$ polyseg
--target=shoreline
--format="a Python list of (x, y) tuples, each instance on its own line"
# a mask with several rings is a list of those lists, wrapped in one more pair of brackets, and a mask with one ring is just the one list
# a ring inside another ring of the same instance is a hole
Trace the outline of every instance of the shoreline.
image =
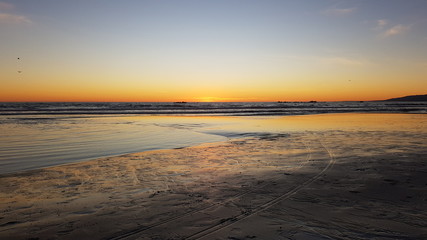
[(173, 113), (175, 114), (167, 113), (108, 113), (110, 112), (102, 113), (88, 113), (84, 112), (70, 113), (65, 112), (63, 113), (42, 113), (4, 114), (0, 114), (0, 116), (9, 117), (42, 116), (70, 116), (70, 118), (83, 118), (106, 117), (148, 117), (152, 116), (163, 117), (277, 117), (300, 116), (320, 115), (327, 114), (406, 114), (423, 115), (427, 114), (426, 110), (406, 111), (379, 111), (375, 110), (369, 111), (362, 110), (360, 111), (342, 111), (320, 112), (294, 113), (290, 113), (286, 114), (281, 113), (273, 114), (275, 113), (247, 114), (227, 114), (227, 112), (213, 113)]
[[(426, 114), (420, 113), (393, 113), (363, 112), (361, 113), (324, 113), (281, 116), (203, 116), (197, 115), (185, 116), (176, 116), (172, 115), (168, 116), (163, 115), (157, 116), (123, 115), (117, 116), (113, 115), (107, 116), (99, 116), (95, 115), (80, 117), (76, 118), (91, 119), (122, 119), (121, 121), (127, 121), (123, 119), (144, 119), (146, 118), (169, 119), (226, 119), (223, 121), (227, 124), (243, 121), (247, 125), (252, 121), (255, 122), (261, 119), (260, 124), (264, 126), (270, 124), (268, 121), (261, 121), (264, 119), (280, 119), (284, 122), (291, 121), (292, 127), (296, 127), (298, 131), (304, 131), (304, 126), (302, 127), (295, 123), (292, 119), (300, 119), (305, 122), (314, 122), (310, 119), (315, 117), (324, 121), (323, 118), (343, 118), (343, 121), (353, 121), (350, 119), (353, 115), (357, 117), (364, 116), (421, 116), (427, 116)], [(226, 134), (220, 132), (222, 131), (221, 126), (218, 126), (220, 131), (218, 132), (200, 129), (193, 129), (190, 125), (189, 130), (194, 133), (204, 134), (213, 138), (199, 139), (192, 143), (174, 147), (156, 146), (152, 149), (143, 149), (144, 142), (138, 146), (134, 146), (133, 149), (126, 149), (122, 150), (118, 149), (117, 153), (101, 155), (97, 156), (70, 157), (65, 161), (60, 161), (57, 163), (50, 163), (48, 165), (37, 167), (28, 167), (25, 169), (17, 171), (15, 170), (10, 170), (0, 174), (1, 175), (5, 175), (35, 170), (72, 163), (88, 161), (106, 157), (117, 157), (126, 154), (157, 150), (164, 150), (185, 147), (195, 146), (206, 143), (211, 143), (220, 142), (242, 137), (240, 134), (243, 135), (246, 133), (239, 130), (235, 137), (233, 134), (226, 135)], [(276, 129), (272, 128), (256, 130), (260, 132), (254, 132), (246, 125), (246, 131), (250, 132), (251, 136), (260, 134), (276, 132)], [(148, 140), (135, 138), (132, 141), (134, 145), (139, 140), (147, 141)], [(284, 129), (283, 132), (296, 131), (289, 127)], [(233, 133), (239, 127), (236, 125), (235, 129), (229, 128), (227, 129)], [(274, 123), (279, 129), (284, 127)], [(225, 138), (221, 140), (212, 140), (215, 138)], [(184, 123), (182, 127), (184, 129), (188, 123)], [(164, 124), (166, 125), (161, 127), (168, 127), (168, 124)], [(70, 119), (75, 119), (73, 115)], [(259, 124), (257, 122), (251, 125)], [(117, 144), (113, 142), (109, 144)], [(135, 150), (141, 148), (143, 150)], [(337, 124), (342, 126), (342, 123)], [(376, 127), (379, 127), (378, 123)], [(318, 130), (322, 130), (320, 127)], [(42, 159), (44, 157), (38, 157)]]

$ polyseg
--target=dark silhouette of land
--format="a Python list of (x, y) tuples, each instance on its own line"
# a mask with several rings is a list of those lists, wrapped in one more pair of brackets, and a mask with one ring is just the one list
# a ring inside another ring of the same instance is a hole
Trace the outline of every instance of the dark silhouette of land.
[(423, 95), (413, 95), (402, 97), (397, 98), (393, 98), (385, 100), (383, 101), (427, 101), (427, 94)]

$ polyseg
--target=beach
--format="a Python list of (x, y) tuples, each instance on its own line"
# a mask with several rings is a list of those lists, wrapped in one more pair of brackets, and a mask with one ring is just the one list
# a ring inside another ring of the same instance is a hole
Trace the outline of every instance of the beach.
[(427, 239), (427, 116), (423, 114), (325, 114), (258, 119), (256, 123), (242, 125), (236, 137), (231, 137), (231, 128), (212, 129), (208, 128), (202, 132), (229, 137), (226, 141), (207, 143), (193, 146), (101, 157), (96, 159), (0, 175), (0, 239), (287, 239)]
[(427, 240), (427, 0), (366, 1), (320, 0), (287, 1), (273, 0), (160, 1), (136, 0), (112, 1), (98, 0), (56, 1), (46, 0), (32, 1), (0, 0), (0, 240), (271, 240)]

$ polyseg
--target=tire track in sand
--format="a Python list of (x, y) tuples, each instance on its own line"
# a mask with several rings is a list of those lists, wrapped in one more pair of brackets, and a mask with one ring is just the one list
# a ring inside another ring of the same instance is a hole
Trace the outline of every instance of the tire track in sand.
[(329, 156), (329, 161), (327, 165), (317, 174), (300, 185), (285, 193), (280, 196), (273, 199), (257, 207), (253, 210), (247, 211), (241, 214), (225, 220), (217, 224), (204, 229), (189, 236), (185, 238), (191, 240), (200, 239), (205, 237), (216, 232), (236, 223), (242, 220), (250, 217), (273, 206), (278, 203), (290, 197), (295, 194), (302, 189), (306, 187), (318, 179), (329, 169), (330, 169), (335, 162), (334, 154), (320, 141), (320, 143), (327, 152)]
[[(271, 184), (271, 182), (256, 186), (256, 187), (235, 195), (234, 196), (220, 202), (211, 203), (206, 206), (197, 208), (193, 210), (185, 212), (183, 214), (168, 218), (162, 221), (145, 226), (142, 226), (133, 230), (125, 232), (107, 239), (110, 240), (120, 240), (128, 238), (143, 232), (151, 229), (180, 219), (209, 209), (220, 205), (224, 205), (225, 203), (232, 202), (242, 197), (255, 191), (263, 188)], [(222, 227), (214, 230), (204, 235), (197, 238), (193, 238), (197, 235), (204, 233), (209, 230), (218, 227), (219, 224), (210, 227), (196, 233), (184, 239), (197, 239), (204, 236), (208, 235), (212, 233), (228, 226), (236, 222), (232, 222), (226, 225), (221, 225)], [(304, 142), (304, 145), (308, 151), (307, 157), (305, 161), (301, 161), (299, 168), (303, 167), (306, 164), (313, 158), (311, 152), (312, 150), (308, 144)], [(251, 215), (257, 213), (253, 211), (250, 215), (246, 214), (242, 214), (245, 218)], [(273, 181), (282, 177), (270, 179)], [(225, 223), (227, 222), (221, 222), (221, 224)], [(278, 196), (280, 197), (284, 195)]]

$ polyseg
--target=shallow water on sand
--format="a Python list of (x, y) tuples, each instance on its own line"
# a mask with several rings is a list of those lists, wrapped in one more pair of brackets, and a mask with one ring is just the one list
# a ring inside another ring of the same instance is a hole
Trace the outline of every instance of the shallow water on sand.
[(26, 116), (0, 116), (0, 174), (9, 173), (86, 160), (102, 157), (149, 150), (178, 148), (196, 145), (201, 143), (222, 141), (232, 138), (258, 136), (263, 134), (305, 131), (343, 130), (356, 131), (360, 130), (369, 131), (401, 131), (418, 133), (427, 131), (427, 115), (423, 114), (331, 114), (275, 117), (271, 116), (267, 117), (185, 116), (87, 116), (63, 116), (48, 115)]
[(177, 148), (195, 145), (206, 142), (213, 142), (226, 140), (226, 138), (218, 135), (212, 135), (191, 131), (195, 127), (204, 126), (209, 124), (202, 121), (184, 124), (177, 119), (171, 123), (165, 122), (166, 118), (136, 117), (43, 117), (12, 118), (3, 118), (0, 128), (0, 173), (7, 173), (91, 159), (105, 156), (159, 149), (166, 149)]

